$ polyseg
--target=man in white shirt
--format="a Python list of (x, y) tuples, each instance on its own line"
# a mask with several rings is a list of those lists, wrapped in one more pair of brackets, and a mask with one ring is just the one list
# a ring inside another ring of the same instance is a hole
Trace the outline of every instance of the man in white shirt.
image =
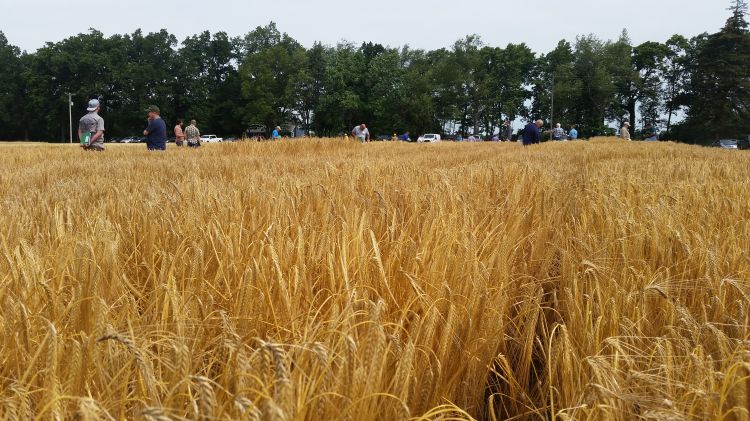
[(370, 135), (369, 131), (364, 123), (360, 125), (353, 128), (352, 132), (352, 136), (356, 139), (363, 143), (370, 141)]

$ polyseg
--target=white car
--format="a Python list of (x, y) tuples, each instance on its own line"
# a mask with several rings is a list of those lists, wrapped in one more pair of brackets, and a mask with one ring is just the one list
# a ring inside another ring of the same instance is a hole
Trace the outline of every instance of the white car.
[(209, 134), (211, 135), (202, 135), (201, 138), (201, 142), (210, 143), (216, 143), (223, 142), (223, 138), (218, 137), (215, 135)]
[(431, 143), (440, 142), (442, 137), (438, 134), (423, 134), (425, 135), (419, 137), (417, 141), (419, 143)]

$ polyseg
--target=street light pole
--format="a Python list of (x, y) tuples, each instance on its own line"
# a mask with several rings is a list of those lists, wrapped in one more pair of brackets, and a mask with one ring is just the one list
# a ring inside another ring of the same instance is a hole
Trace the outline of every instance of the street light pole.
[(69, 141), (72, 145), (73, 141), (73, 137), (72, 118), (72, 104), (73, 106), (72, 98), (72, 94), (68, 93), (69, 116)]

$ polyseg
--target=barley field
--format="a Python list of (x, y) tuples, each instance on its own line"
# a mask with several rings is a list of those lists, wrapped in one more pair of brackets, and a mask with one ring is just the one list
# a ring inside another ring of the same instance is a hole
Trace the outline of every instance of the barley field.
[(750, 154), (673, 144), (626, 143), (607, 139), (524, 148), (514, 144), (359, 144), (331, 139), (209, 145), (199, 150), (170, 149), (167, 153), (146, 153), (144, 145), (113, 145), (103, 154), (85, 153), (70, 145), (0, 145), (0, 418), (12, 420), (400, 420), (404, 419), (485, 420), (749, 420), (750, 399)]

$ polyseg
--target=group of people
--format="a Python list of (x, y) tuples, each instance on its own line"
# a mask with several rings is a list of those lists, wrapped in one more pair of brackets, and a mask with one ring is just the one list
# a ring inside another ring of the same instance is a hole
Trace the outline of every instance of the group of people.
[(178, 119), (174, 129), (176, 146), (181, 147), (186, 145), (187, 147), (194, 148), (200, 147), (200, 132), (197, 126), (196, 120), (191, 120), (190, 124), (187, 128), (183, 128), (184, 122), (182, 119)]
[[(78, 136), (84, 149), (90, 151), (104, 151), (105, 120), (99, 115), (101, 105), (99, 99), (93, 99), (88, 102), (87, 113), (79, 120)], [(148, 126), (143, 132), (148, 150), (153, 151), (166, 151), (167, 135), (167, 127), (160, 115), (160, 108), (152, 104), (147, 110), (148, 120)], [(178, 119), (174, 128), (175, 142), (178, 147), (187, 146), (195, 149), (200, 146), (200, 133), (195, 120), (191, 120), (190, 125), (185, 129), (183, 119)], [(525, 146), (541, 143), (543, 120), (538, 120), (528, 124), (524, 129), (520, 139)], [(547, 132), (553, 141), (577, 140), (578, 132), (574, 124), (567, 133), (558, 122), (554, 128)], [(371, 142), (371, 136), (366, 124), (362, 123), (351, 130), (351, 137), (363, 143)], [(647, 123), (643, 132), (644, 141), (658, 141), (658, 132), (652, 123)], [(501, 132), (496, 138), (500, 141), (500, 134), (503, 141), (510, 141), (512, 137), (512, 126), (510, 120), (506, 119), (503, 125)], [(631, 141), (630, 122), (625, 122), (620, 130), (620, 137), (624, 140)], [(281, 139), (281, 128), (277, 125), (272, 134), (272, 141)], [(410, 140), (409, 131), (398, 138), (394, 133), (393, 140)]]
[[(646, 141), (658, 141), (658, 131), (656, 127), (651, 123), (647, 123), (644, 128), (643, 133), (643, 139)], [(630, 130), (631, 125), (629, 122), (625, 122), (620, 130), (620, 134), (619, 137), (627, 141), (632, 141)]]
[[(79, 121), (78, 135), (83, 149), (89, 151), (104, 151), (104, 137), (105, 127), (104, 120), (99, 114), (101, 107), (99, 99), (93, 99), (88, 102), (87, 113)], [(158, 106), (152, 105), (147, 110), (148, 127), (142, 132), (146, 139), (146, 144), (149, 151), (166, 151), (167, 135), (167, 125), (160, 115), (160, 110)], [(194, 119), (191, 123), (187, 128), (183, 128), (184, 124), (183, 119), (178, 119), (174, 129), (176, 146), (180, 147), (185, 145), (194, 148), (200, 147), (200, 132)]]
[[(531, 122), (524, 128), (521, 136), (521, 140), (524, 146), (526, 146), (540, 143), (543, 135), (542, 128), (544, 124), (543, 120), (536, 120), (535, 122)], [(576, 126), (572, 125), (570, 130), (567, 132), (563, 129), (561, 124), (557, 123), (553, 129), (549, 131), (550, 137), (554, 141), (560, 141), (577, 140), (579, 135)]]

